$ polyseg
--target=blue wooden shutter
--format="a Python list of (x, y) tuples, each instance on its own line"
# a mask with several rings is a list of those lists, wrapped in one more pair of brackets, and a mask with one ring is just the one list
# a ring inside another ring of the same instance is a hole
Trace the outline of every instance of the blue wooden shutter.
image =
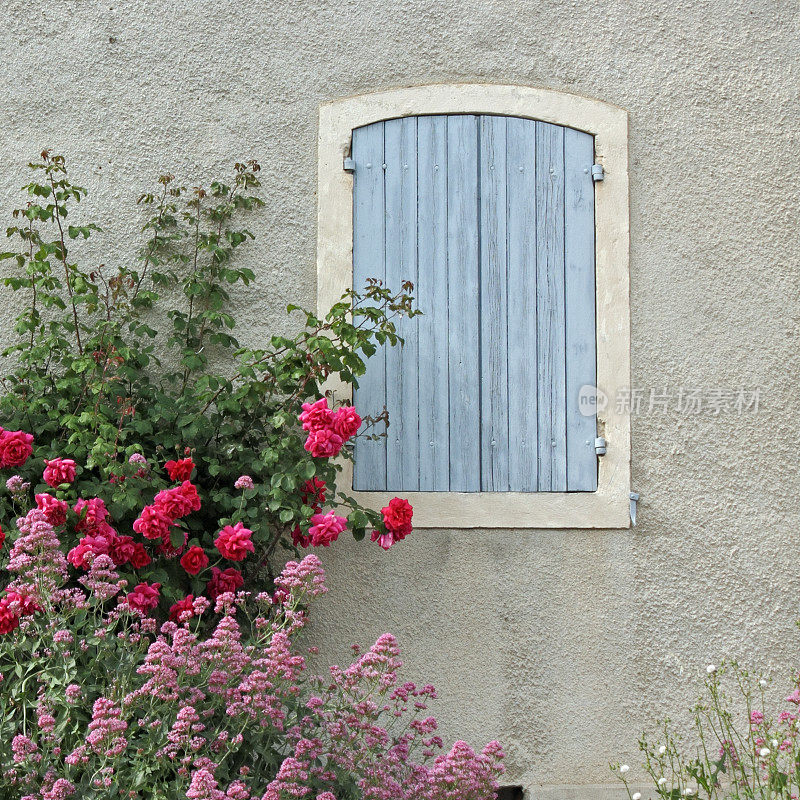
[(354, 394), (354, 403), (362, 415), (376, 416), (386, 407), (390, 422), (385, 439), (356, 441), (354, 489), (368, 491), (595, 491), (598, 482), (594, 446), (596, 418), (579, 414), (578, 395), (581, 386), (596, 382), (594, 244), (593, 138), (580, 131), (526, 119), (488, 115), (415, 116), (373, 124), (353, 130), (354, 192), (354, 287), (360, 288), (373, 276), (398, 289), (402, 280), (412, 280), (422, 316), (399, 323), (404, 347), (378, 349)]

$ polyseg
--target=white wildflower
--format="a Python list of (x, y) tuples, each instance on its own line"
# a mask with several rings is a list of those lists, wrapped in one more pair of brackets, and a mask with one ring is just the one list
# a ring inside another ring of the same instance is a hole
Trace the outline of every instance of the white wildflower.
[(709, 664), (706, 668), (707, 675), (711, 675), (717, 672), (717, 666), (713, 664)]
[(769, 756), (771, 752), (769, 748), (764, 747), (759, 750), (759, 756), (763, 758), (765, 758)]
[(666, 784), (667, 783), (667, 779), (664, 777), (660, 777), (657, 782), (659, 786), (662, 786)]
[(642, 796), (640, 792), (636, 792), (632, 794), (631, 799), (632, 800), (641, 800)]
[(628, 764), (624, 764), (620, 766), (619, 770), (621, 774), (624, 774), (628, 772), (630, 768)]
[(659, 753), (659, 755), (664, 755), (666, 751), (666, 746), (662, 745), (663, 746), (660, 746), (658, 751)]

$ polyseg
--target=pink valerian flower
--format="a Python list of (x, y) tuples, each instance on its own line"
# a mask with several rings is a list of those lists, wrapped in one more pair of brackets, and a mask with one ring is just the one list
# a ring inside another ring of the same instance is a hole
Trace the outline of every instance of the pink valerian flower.
[(381, 509), (383, 517), (384, 524), (387, 530), (393, 534), (395, 541), (404, 539), (412, 530), (412, 522), (413, 508), (406, 500), (396, 497), (389, 501), (388, 506)]
[(333, 510), (325, 514), (320, 513), (312, 516), (311, 521), (312, 525), (309, 529), (309, 533), (311, 540), (313, 546), (329, 546), (331, 542), (336, 541), (340, 533), (346, 528), (347, 520), (343, 517), (337, 516)]
[(108, 555), (96, 555), (91, 560), (88, 574), (80, 578), (79, 582), (89, 590), (92, 596), (102, 603), (109, 599), (118, 595), (127, 585), (127, 581), (121, 579), (116, 571), (113, 559)]
[(26, 516), (17, 520), (17, 527), (20, 533), (11, 549), (6, 569), (17, 576), (7, 588), (33, 597), (43, 605), (66, 582), (68, 575), (67, 563), (52, 525), (47, 520), (43, 512), (38, 509), (31, 509)]
[(47, 493), (35, 494), (35, 499), (38, 509), (42, 511), (49, 523), (55, 527), (65, 524), (69, 507), (66, 501), (60, 500)]
[(134, 587), (133, 591), (128, 594), (125, 599), (129, 607), (134, 610), (144, 614), (156, 608), (159, 602), (161, 583), (148, 584), (143, 582)]
[(187, 790), (186, 797), (190, 800), (225, 800), (225, 796), (223, 792), (219, 790), (218, 784), (210, 770), (203, 768), (193, 772), (189, 789)]
[(315, 458), (332, 458), (338, 455), (344, 443), (343, 439), (331, 429), (323, 428), (325, 429), (311, 430), (303, 447)]
[(331, 427), (333, 431), (346, 441), (355, 436), (362, 422), (361, 418), (352, 406), (341, 406), (332, 415)]
[(190, 574), (194, 576), (204, 569), (208, 566), (209, 560), (202, 547), (197, 546), (193, 546), (181, 557), (180, 562), (181, 566)]
[(44, 461), (46, 466), (43, 473), (43, 481), (53, 488), (56, 488), (63, 484), (70, 484), (74, 482), (76, 475), (76, 463), (73, 459), (59, 458)]
[(237, 522), (234, 526), (228, 525), (223, 528), (219, 533), (218, 537), (215, 541), (215, 545), (222, 556), (227, 559), (235, 561), (240, 561), (244, 559), (248, 552), (252, 553), (256, 550), (251, 540), (252, 530), (245, 528), (241, 522)]
[(21, 763), (29, 759), (33, 761), (37, 762), (42, 758), (38, 753), (38, 746), (29, 737), (20, 734), (15, 736), (12, 741), (12, 747), (13, 759), (15, 763)]
[(216, 600), (219, 595), (228, 592), (234, 592), (244, 584), (243, 578), (240, 572), (234, 568), (228, 568), (223, 571), (216, 567), (212, 567), (212, 576), (206, 587), (206, 591), (212, 600)]
[[(786, 697), (784, 701), (792, 703), (796, 705), (800, 705), (800, 689), (795, 689), (792, 694)], [(752, 713), (751, 716), (752, 719)]]
[(53, 784), (52, 788), (48, 791), (43, 792), (42, 796), (42, 800), (66, 800), (74, 794), (76, 790), (75, 786), (69, 781), (63, 778), (58, 778)]
[(24, 481), (21, 475), (15, 475), (6, 480), (6, 486), (13, 499), (19, 502), (23, 501), (31, 485), (30, 482)]
[(184, 459), (174, 460), (166, 462), (165, 467), (169, 476), (170, 480), (182, 482), (190, 479), (191, 474), (195, 467), (195, 465), (191, 458), (182, 458)]
[(34, 437), (30, 434), (22, 431), (17, 431), (11, 432), (0, 428), (0, 467), (23, 466), (32, 453), (32, 445)]
[(253, 489), (255, 485), (253, 479), (248, 475), (241, 475), (234, 484), (234, 488), (241, 490)]
[(120, 755), (127, 746), (127, 741), (123, 735), (127, 729), (128, 725), (121, 717), (121, 709), (111, 701), (101, 696), (94, 702), (91, 721), (88, 726), (90, 732), (86, 738), (86, 743), (96, 754), (112, 757)]

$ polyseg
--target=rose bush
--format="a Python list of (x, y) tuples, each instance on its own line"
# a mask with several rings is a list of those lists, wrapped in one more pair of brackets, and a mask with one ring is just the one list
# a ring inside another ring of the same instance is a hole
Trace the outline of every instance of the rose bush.
[(253, 271), (238, 264), (253, 235), (238, 221), (261, 204), (257, 163), (237, 164), (230, 185), (219, 181), (189, 192), (169, 175), (160, 178), (160, 192), (141, 196), (140, 205), (152, 210), (137, 266), (117, 265), (113, 250), (103, 264), (82, 265), (81, 243), (102, 233), (92, 221), (73, 220), (86, 191), (70, 182), (63, 157), (46, 152), (31, 167), (36, 178), (25, 187), (29, 202), (17, 209), (7, 235), (20, 246), (0, 255), (17, 266), (4, 283), (27, 298), (16, 321), (17, 342), (4, 351), (12, 366), (4, 373), (0, 415), (0, 468), (8, 468), (8, 492), (0, 495), (0, 520), (10, 520), (34, 501), (58, 530), (73, 566), (86, 571), (89, 554), (110, 556), (128, 581), (159, 583), (169, 603), (208, 592), (205, 585), (263, 587), (278, 551), (331, 545), (344, 530), (388, 548), (411, 531), (411, 507), (390, 505), (382, 514), (362, 507), (336, 486), (342, 460), (351, 457), (354, 436), (384, 436), (385, 413), (364, 420), (352, 406), (331, 403), (323, 391), (328, 378), (355, 385), (366, 359), (380, 345), (398, 343), (394, 321), (401, 315), (414, 315), (409, 283), (397, 294), (373, 280), (362, 293), (347, 292), (324, 318), (290, 305), (288, 313), (300, 316), (295, 336), (272, 336), (264, 349), (242, 348), (235, 336), (236, 322), (230, 311), (230, 287), (253, 280)]

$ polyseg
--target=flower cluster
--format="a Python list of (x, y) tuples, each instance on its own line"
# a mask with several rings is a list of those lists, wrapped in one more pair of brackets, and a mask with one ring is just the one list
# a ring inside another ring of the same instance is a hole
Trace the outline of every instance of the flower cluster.
[[(0, 741), (0, 789), (5, 795), (52, 800), (102, 800), (112, 786), (124, 786), (140, 796), (222, 800), (286, 800), (289, 796), (330, 800), (484, 800), (494, 794), (502, 767), (502, 750), (494, 741), (477, 754), (463, 741), (446, 751), (427, 706), (437, 697), (434, 688), (401, 681), (398, 642), (387, 633), (346, 668), (332, 667), (326, 679), (309, 676), (304, 656), (295, 650), (295, 640), (307, 625), (309, 604), (327, 592), (322, 564), (314, 554), (289, 562), (275, 582), (275, 594), (252, 595), (225, 587), (217, 596), (215, 620), (203, 629), (193, 623), (209, 609), (209, 599), (186, 596), (159, 627), (150, 615), (158, 602), (159, 584), (140, 584), (127, 594), (110, 556), (96, 555), (81, 583), (88, 594), (77, 597), (57, 588), (45, 614), (34, 614), (24, 634), (20, 625), (12, 636), (0, 638), (0, 669), (4, 674), (4, 689), (26, 704), (26, 714), (13, 716), (10, 744)], [(27, 673), (10, 668), (28, 646), (38, 648), (35, 671), (44, 677), (35, 696), (19, 694)], [(38, 583), (40, 570), (52, 577), (61, 563), (48, 542), (36, 564), (30, 563), (24, 579)], [(53, 537), (52, 528), (35, 508), (20, 525), (29, 529), (25, 536)], [(112, 611), (96, 616), (115, 596), (119, 605)]]
[(362, 423), (361, 418), (352, 406), (342, 406), (335, 410), (329, 409), (327, 399), (323, 397), (312, 403), (304, 403), (299, 417), (303, 430), (309, 432), (304, 447), (314, 458), (332, 458), (338, 455), (346, 441), (355, 436)]

